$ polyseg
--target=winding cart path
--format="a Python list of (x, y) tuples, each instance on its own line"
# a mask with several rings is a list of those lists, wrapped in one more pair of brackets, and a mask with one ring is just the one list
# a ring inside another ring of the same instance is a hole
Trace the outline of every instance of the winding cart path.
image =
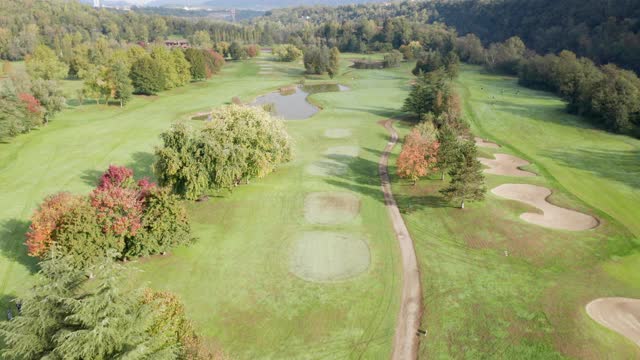
[(389, 213), (401, 251), (403, 274), (403, 283), (401, 304), (396, 325), (393, 347), (392, 360), (408, 360), (417, 359), (417, 354), (419, 342), (418, 330), (422, 313), (422, 295), (419, 269), (412, 239), (404, 222), (392, 193), (388, 170), (388, 159), (391, 151), (397, 143), (398, 135), (393, 126), (393, 120), (389, 119), (380, 123), (389, 131), (391, 138), (384, 150), (379, 162), (379, 171), (386, 207)]

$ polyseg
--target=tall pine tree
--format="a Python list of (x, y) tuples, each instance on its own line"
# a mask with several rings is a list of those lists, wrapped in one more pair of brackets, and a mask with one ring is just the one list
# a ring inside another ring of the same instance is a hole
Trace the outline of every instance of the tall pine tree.
[(482, 173), (482, 165), (477, 159), (477, 149), (475, 145), (472, 141), (467, 141), (461, 145), (456, 160), (452, 165), (449, 172), (451, 179), (448, 187), (440, 191), (449, 201), (453, 200), (461, 202), (461, 208), (464, 209), (465, 205), (465, 201), (473, 201), (482, 200), (486, 191), (484, 184), (484, 176)]

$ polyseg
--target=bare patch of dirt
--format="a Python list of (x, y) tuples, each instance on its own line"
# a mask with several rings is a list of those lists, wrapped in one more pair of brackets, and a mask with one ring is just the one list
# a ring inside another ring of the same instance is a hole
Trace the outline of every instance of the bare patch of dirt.
[(305, 199), (304, 204), (304, 212), (305, 218), (308, 222), (316, 224), (323, 224), (328, 225), (345, 223), (353, 220), (358, 214), (360, 210), (360, 199), (356, 196), (350, 193), (344, 192), (318, 192), (308, 194)]

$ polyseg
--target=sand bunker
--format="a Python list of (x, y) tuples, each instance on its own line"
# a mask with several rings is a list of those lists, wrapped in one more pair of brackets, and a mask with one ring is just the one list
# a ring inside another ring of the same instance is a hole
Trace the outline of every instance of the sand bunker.
[(626, 337), (640, 346), (640, 300), (627, 298), (615, 297), (609, 298), (599, 298), (587, 304), (586, 311), (591, 318), (600, 324)]
[(306, 170), (309, 174), (317, 176), (333, 176), (342, 175), (346, 173), (348, 169), (347, 165), (341, 162), (331, 159), (327, 159), (325, 160), (317, 161), (307, 166)]
[(328, 282), (348, 279), (364, 272), (368, 269), (370, 262), (370, 252), (366, 241), (354, 235), (319, 231), (302, 232), (295, 238), (290, 260), (290, 271), (303, 280), (314, 282)]
[(495, 154), (495, 159), (479, 158), (478, 159), (483, 165), (489, 166), (489, 169), (485, 169), (484, 172), (490, 174), (512, 176), (528, 177), (529, 176), (536, 176), (536, 174), (519, 169), (519, 167), (529, 165), (529, 162), (514, 156), (506, 154)]
[(325, 137), (334, 139), (350, 137), (352, 134), (351, 130), (347, 129), (344, 129), (336, 128), (334, 129), (329, 129), (325, 130), (324, 135)]
[(559, 207), (549, 203), (546, 199), (552, 192), (548, 188), (527, 184), (503, 184), (493, 189), (492, 192), (497, 195), (508, 199), (522, 202), (535, 207), (543, 211), (543, 214), (533, 213), (525, 213), (520, 216), (525, 221), (550, 228), (577, 231), (595, 228), (599, 224), (596, 218), (579, 212)]
[(497, 144), (492, 142), (486, 141), (483, 139), (479, 137), (475, 137), (474, 140), (475, 138), (476, 145), (480, 147), (493, 148), (498, 148), (501, 146)]
[(360, 199), (356, 196), (350, 193), (344, 192), (319, 192), (307, 194), (304, 203), (304, 213), (306, 221), (316, 224), (322, 224), (329, 225), (345, 223), (353, 220), (358, 215), (360, 208)]
[(359, 146), (337, 146), (335, 147), (331, 147), (323, 153), (330, 158), (339, 160), (340, 159), (347, 160), (351, 160), (359, 155)]

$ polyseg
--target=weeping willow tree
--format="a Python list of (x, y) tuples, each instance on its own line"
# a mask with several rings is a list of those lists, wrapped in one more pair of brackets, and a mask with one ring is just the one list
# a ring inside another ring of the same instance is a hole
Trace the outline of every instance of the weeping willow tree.
[(173, 191), (189, 199), (195, 199), (211, 190), (232, 189), (243, 181), (248, 182), (252, 179), (264, 177), (275, 170), (277, 166), (292, 160), (291, 141), (282, 121), (273, 117), (262, 108), (232, 105), (213, 110), (210, 121), (205, 128), (196, 131), (181, 123), (176, 124), (169, 130), (161, 135), (164, 145), (156, 150), (157, 161), (154, 166), (160, 185), (172, 187)]

